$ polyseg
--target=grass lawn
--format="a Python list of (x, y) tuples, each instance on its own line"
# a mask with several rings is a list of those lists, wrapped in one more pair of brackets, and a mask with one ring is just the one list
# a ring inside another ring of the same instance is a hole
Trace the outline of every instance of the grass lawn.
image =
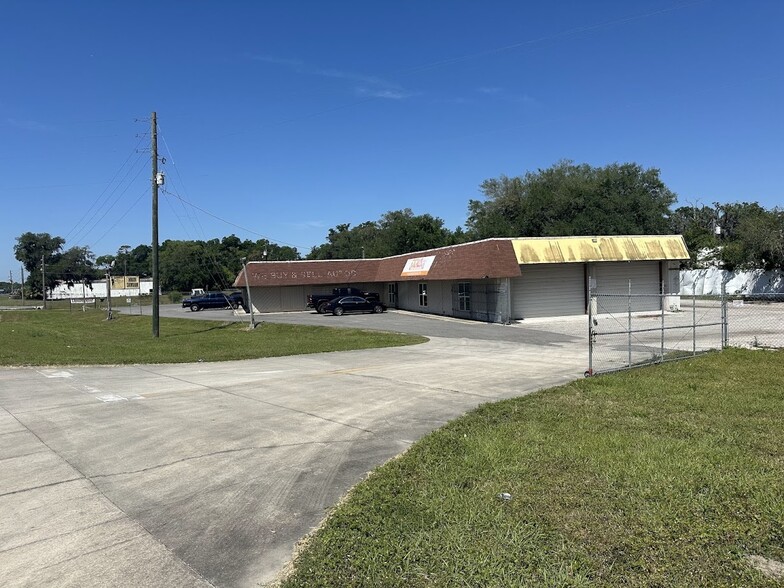
[(407, 345), (424, 342), (427, 338), (410, 335), (353, 329), (300, 326), (264, 323), (251, 332), (241, 323), (160, 318), (160, 339), (151, 338), (151, 318), (116, 314), (114, 320), (106, 322), (104, 313), (98, 311), (78, 312), (52, 310), (48, 311), (0, 311), (0, 365), (49, 365), (167, 363), (232, 360)]
[(355, 488), (306, 545), (284, 586), (406, 586), (648, 586), (652, 587), (781, 586), (784, 581), (767, 578), (748, 564), (747, 556), (784, 560), (784, 352), (730, 350), (693, 359), (584, 380), (526, 397), (485, 405), (415, 443), (407, 453), (383, 466)]

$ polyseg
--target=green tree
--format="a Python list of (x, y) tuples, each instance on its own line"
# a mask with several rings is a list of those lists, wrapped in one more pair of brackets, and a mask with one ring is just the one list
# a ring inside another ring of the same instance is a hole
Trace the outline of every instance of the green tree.
[(338, 225), (328, 231), (327, 242), (314, 248), (308, 256), (309, 259), (355, 259), (365, 257), (379, 257), (385, 255), (378, 241), (378, 228), (375, 222), (367, 221), (353, 228), (348, 223)]
[(719, 251), (720, 242), (715, 232), (719, 221), (719, 211), (717, 207), (701, 206), (686, 206), (675, 209), (669, 216), (669, 232), (683, 236), (691, 257), (689, 265), (693, 266), (703, 251), (708, 250)]
[(88, 247), (72, 247), (56, 257), (47, 272), (56, 280), (72, 285), (83, 280), (89, 284), (98, 277), (98, 273), (96, 269), (95, 257)]
[(440, 247), (448, 245), (452, 242), (452, 234), (444, 225), (444, 221), (429, 214), (415, 215), (411, 209), (407, 208), (402, 210), (386, 212), (377, 223), (379, 239), (385, 250), (383, 256), (395, 255)]
[[(231, 285), (242, 267), (242, 257), (251, 260), (293, 260), (300, 259), (300, 255), (296, 248), (272, 243), (263, 238), (257, 241), (241, 240), (233, 234), (220, 239), (216, 238), (205, 241), (199, 240), (167, 240), (162, 243), (159, 250), (159, 271), (162, 290), (173, 290), (186, 291), (196, 287), (211, 289), (226, 289)], [(114, 260), (117, 264), (114, 271), (118, 275), (124, 271), (123, 263), (127, 263), (127, 274), (148, 278), (151, 274), (151, 246), (142, 244), (132, 249), (128, 246), (121, 247), (117, 254), (102, 255), (95, 260), (96, 265), (108, 265)]]
[(127, 267), (128, 275), (136, 275), (142, 277), (150, 277), (152, 272), (151, 267), (151, 262), (152, 246), (141, 244), (132, 249), (128, 254), (128, 263)]
[(166, 240), (161, 244), (159, 252), (159, 261), (160, 283), (162, 290), (185, 291), (195, 287), (212, 289), (218, 281), (211, 270), (211, 265), (207, 258), (205, 243), (201, 241)]
[(721, 215), (719, 221), (721, 229), (721, 258), (726, 269), (784, 269), (784, 211), (778, 208), (767, 210), (756, 203), (735, 203), (720, 206)]
[(442, 219), (426, 214), (416, 216), (410, 208), (386, 212), (378, 221), (366, 221), (352, 228), (349, 224), (341, 224), (329, 230), (326, 243), (313, 248), (307, 258), (312, 259), (338, 259), (377, 258), (407, 253), (444, 246), (463, 241), (465, 237), (462, 230), (458, 233), (453, 233), (445, 227)]
[[(15, 258), (22, 263), (28, 274), (26, 283), (33, 296), (41, 297), (44, 290), (42, 283), (41, 267), (42, 261), (49, 266), (58, 259), (65, 240), (58, 236), (53, 236), (48, 233), (37, 233), (27, 232), (16, 238), (17, 243), (14, 247)], [(55, 284), (57, 279), (53, 272), (48, 272), (46, 282), (46, 289), (51, 290)]]
[(59, 254), (62, 248), (65, 243), (64, 239), (58, 236), (52, 236), (48, 233), (37, 233), (27, 232), (16, 238), (17, 243), (14, 247), (15, 258), (22, 263), (29, 274), (40, 269), (42, 258), (48, 265)]
[(99, 256), (95, 260), (95, 266), (99, 268), (105, 268), (110, 267), (112, 263), (116, 263), (116, 256), (109, 254)]
[(512, 178), (504, 176), (484, 181), (480, 187), (486, 199), (469, 201), (468, 233), (474, 239), (497, 237), (579, 235), (660, 234), (668, 231), (668, 212), (676, 197), (661, 180), (657, 169), (645, 169), (636, 163), (614, 164), (596, 168), (586, 164), (576, 165), (570, 161), (561, 161), (550, 168)]

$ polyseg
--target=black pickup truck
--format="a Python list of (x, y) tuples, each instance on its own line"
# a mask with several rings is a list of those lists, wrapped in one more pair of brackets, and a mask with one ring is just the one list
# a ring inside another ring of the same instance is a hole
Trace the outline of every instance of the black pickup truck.
[(315, 309), (320, 314), (324, 314), (324, 308), (328, 302), (335, 298), (345, 296), (360, 296), (371, 301), (379, 301), (380, 297), (378, 293), (366, 292), (357, 288), (349, 287), (342, 287), (340, 288), (334, 288), (331, 294), (309, 294), (307, 298), (307, 307)]
[(206, 293), (186, 298), (182, 302), (182, 308), (188, 308), (195, 312), (203, 309), (218, 308), (231, 308), (236, 309), (240, 306), (244, 306), (243, 298), (241, 292), (233, 292), (229, 293), (219, 292), (208, 292)]

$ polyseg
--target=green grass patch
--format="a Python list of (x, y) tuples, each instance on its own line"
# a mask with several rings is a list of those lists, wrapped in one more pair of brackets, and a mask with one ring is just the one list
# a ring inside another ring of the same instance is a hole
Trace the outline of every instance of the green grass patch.
[(784, 352), (730, 350), (684, 361), (588, 379), (526, 397), (485, 405), (415, 443), (407, 453), (383, 466), (355, 488), (307, 544), (284, 586), (408, 586), (660, 586), (782, 586), (748, 566), (748, 554), (784, 561)]
[(105, 320), (105, 315), (99, 312), (37, 311), (8, 311), (0, 313), (0, 365), (52, 365), (170, 363), (233, 360), (408, 345), (427, 341), (424, 337), (376, 331), (263, 323), (251, 331), (242, 323), (160, 318), (160, 338), (152, 339), (150, 317), (118, 315), (111, 321)]

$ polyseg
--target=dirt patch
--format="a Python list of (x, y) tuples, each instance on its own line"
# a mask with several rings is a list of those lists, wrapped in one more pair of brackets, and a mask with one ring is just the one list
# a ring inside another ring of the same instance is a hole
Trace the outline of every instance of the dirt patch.
[(784, 579), (784, 563), (757, 555), (750, 555), (746, 558), (750, 565), (767, 577), (778, 580), (780, 579)]

